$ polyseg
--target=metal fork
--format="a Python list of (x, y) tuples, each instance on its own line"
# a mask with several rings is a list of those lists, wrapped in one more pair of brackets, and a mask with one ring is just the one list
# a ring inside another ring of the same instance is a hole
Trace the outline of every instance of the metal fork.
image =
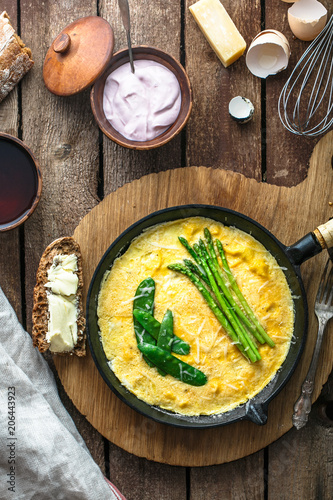
[[(311, 410), (311, 397), (314, 387), (314, 381), (325, 328), (328, 322), (333, 316), (333, 266), (332, 262), (329, 258), (322, 275), (315, 303), (315, 313), (317, 317), (319, 326), (317, 339), (310, 367), (301, 389), (301, 395), (294, 405), (294, 413), (292, 418), (293, 424), (297, 430), (301, 429), (308, 421), (308, 416)], [(331, 262), (331, 269), (329, 270), (330, 264)]]

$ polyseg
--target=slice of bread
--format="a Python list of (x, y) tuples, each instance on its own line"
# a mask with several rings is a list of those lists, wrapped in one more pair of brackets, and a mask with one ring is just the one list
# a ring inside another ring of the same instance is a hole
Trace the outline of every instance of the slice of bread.
[(16, 34), (14, 29), (10, 23), (9, 17), (5, 11), (0, 14), (0, 103), (30, 69), (34, 63), (30, 48), (26, 47), (20, 37)]
[(76, 273), (78, 277), (77, 302), (78, 317), (77, 318), (77, 331), (78, 337), (77, 342), (72, 351), (56, 354), (75, 354), (83, 357), (86, 353), (85, 343), (86, 345), (85, 322), (82, 294), (83, 285), (82, 258), (79, 245), (72, 237), (64, 237), (56, 240), (46, 248), (41, 258), (37, 272), (36, 281), (33, 298), (34, 305), (33, 306), (32, 319), (33, 325), (32, 329), (33, 345), (38, 348), (40, 352), (45, 352), (51, 347), (46, 338), (48, 330), (49, 313), (47, 296), (48, 290), (45, 286), (48, 281), (48, 271), (52, 265), (54, 257), (61, 255), (68, 255), (75, 254), (77, 258), (77, 269)]

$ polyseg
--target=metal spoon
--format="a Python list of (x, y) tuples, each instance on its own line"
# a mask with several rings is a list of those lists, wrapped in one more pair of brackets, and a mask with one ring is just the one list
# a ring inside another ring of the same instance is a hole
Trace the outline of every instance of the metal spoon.
[(126, 31), (129, 54), (131, 69), (132, 73), (134, 74), (135, 72), (133, 58), (133, 57), (130, 34), (130, 16), (128, 0), (118, 0), (118, 2), (121, 14), (123, 25)]

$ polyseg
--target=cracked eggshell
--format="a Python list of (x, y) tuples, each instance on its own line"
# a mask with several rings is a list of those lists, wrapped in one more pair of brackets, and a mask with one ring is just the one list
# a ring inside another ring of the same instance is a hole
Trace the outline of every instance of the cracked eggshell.
[(273, 75), (285, 69), (288, 65), (290, 54), (290, 47), (287, 39), (283, 34), (275, 30), (266, 30), (258, 34), (254, 39), (253, 39), (246, 55), (246, 64), (251, 73), (261, 78), (266, 78), (270, 75)]
[(290, 28), (294, 35), (301, 40), (306, 41), (311, 41), (320, 33), (325, 26), (327, 19), (327, 10), (321, 3), (316, 0), (300, 0), (288, 9), (288, 20)]
[(276, 30), (272, 29), (268, 29), (261, 32), (257, 35), (254, 37), (253, 41), (257, 39), (258, 37), (263, 35), (265, 34), (272, 33), (276, 35), (280, 38), (283, 43), (283, 48), (284, 46), (285, 51), (288, 55), (288, 59), (290, 56), (291, 52), (289, 43), (287, 39), (284, 34)]
[(234, 120), (238, 123), (243, 124), (248, 122), (251, 120), (254, 113), (254, 107), (251, 101), (245, 97), (239, 96), (235, 96), (229, 103), (229, 108), (228, 106), (229, 113), (233, 120)]

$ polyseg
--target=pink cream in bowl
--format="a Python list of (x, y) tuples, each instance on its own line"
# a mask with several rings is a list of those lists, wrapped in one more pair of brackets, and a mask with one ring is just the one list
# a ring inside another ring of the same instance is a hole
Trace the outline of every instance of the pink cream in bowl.
[(176, 76), (164, 66), (152, 60), (134, 60), (135, 74), (131, 72), (130, 64), (126, 63), (114, 70), (106, 79), (103, 96), (103, 108), (105, 116), (114, 128), (127, 139), (141, 142), (154, 139), (168, 129), (177, 119), (181, 105), (181, 90)]

